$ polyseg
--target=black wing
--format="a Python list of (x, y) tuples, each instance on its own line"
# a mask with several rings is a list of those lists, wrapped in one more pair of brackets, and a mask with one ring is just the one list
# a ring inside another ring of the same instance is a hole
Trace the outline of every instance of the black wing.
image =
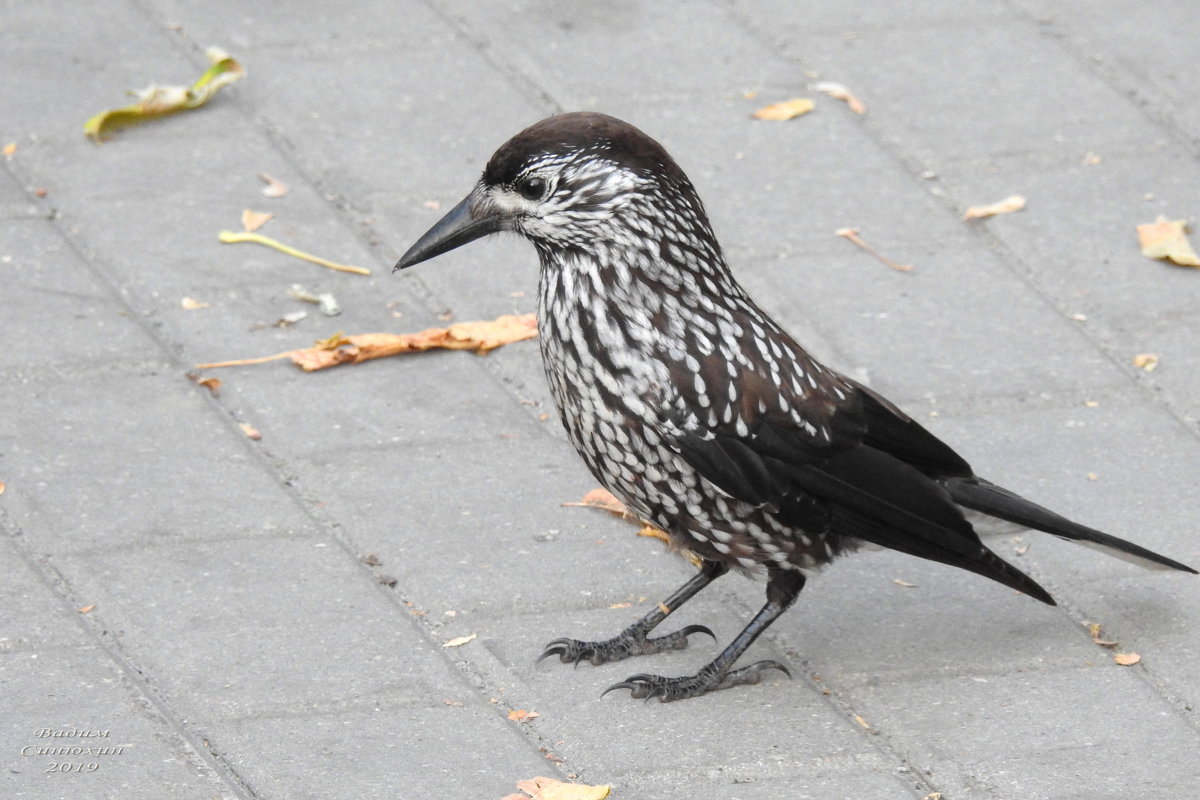
[[(832, 532), (976, 572), (1053, 605), (1052, 597), (1035, 582), (985, 548), (938, 476), (973, 477), (969, 465), (949, 448), (877, 394), (820, 365), (786, 337), (780, 349), (790, 358), (769, 360), (770, 379), (759, 370), (746, 370), (729, 379), (717, 354), (701, 362), (701, 383), (709, 397), (701, 402), (691, 375), (672, 375), (682, 409), (706, 408), (706, 414), (675, 415), (673, 444), (683, 458), (707, 480), (727, 494), (753, 504), (770, 507), (792, 524), (802, 524), (786, 518), (790, 499), (823, 503)], [(731, 397), (728, 409), (712, 398)]]

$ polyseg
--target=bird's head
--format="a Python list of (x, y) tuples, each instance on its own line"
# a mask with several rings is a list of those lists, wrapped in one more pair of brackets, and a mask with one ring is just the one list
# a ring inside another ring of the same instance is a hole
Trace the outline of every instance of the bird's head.
[(673, 230), (692, 226), (711, 238), (703, 209), (688, 179), (660, 144), (630, 124), (601, 113), (575, 112), (548, 118), (520, 132), (495, 152), (474, 189), (423, 236), (400, 258), (395, 269), (407, 268), (499, 230), (515, 232), (531, 240), (542, 253), (571, 250), (593, 252), (600, 247), (653, 247)]

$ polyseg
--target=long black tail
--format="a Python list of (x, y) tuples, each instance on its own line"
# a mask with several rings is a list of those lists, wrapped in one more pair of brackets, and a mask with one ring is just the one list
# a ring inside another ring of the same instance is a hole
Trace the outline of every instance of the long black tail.
[(1032, 502), (1004, 488), (979, 478), (949, 478), (943, 482), (952, 499), (962, 506), (1014, 523), (1046, 532), (1099, 549), (1109, 554), (1151, 569), (1172, 569), (1196, 574), (1197, 570), (1133, 543), (1077, 523)]

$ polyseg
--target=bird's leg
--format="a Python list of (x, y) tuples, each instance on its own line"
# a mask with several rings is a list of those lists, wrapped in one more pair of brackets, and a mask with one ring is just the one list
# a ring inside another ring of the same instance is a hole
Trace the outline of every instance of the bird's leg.
[(758, 683), (766, 670), (777, 669), (790, 677), (790, 672), (781, 664), (772, 660), (765, 660), (736, 669), (730, 669), (734, 663), (756, 639), (794, 602), (805, 582), (804, 576), (798, 572), (772, 569), (767, 588), (767, 602), (740, 634), (711, 662), (694, 675), (669, 678), (644, 673), (635, 675), (610, 687), (605, 692), (623, 688), (631, 689), (631, 697), (648, 699), (656, 696), (663, 702), (683, 699), (734, 686)]
[(651, 611), (613, 638), (601, 641), (585, 641), (569, 638), (560, 638), (549, 642), (537, 662), (556, 654), (563, 663), (578, 663), (586, 660), (595, 665), (621, 660), (630, 656), (643, 655), (687, 647), (689, 634), (704, 633), (715, 638), (711, 630), (702, 625), (691, 625), (661, 637), (649, 638), (648, 634), (670, 614), (716, 579), (728, 571), (728, 567), (720, 563), (706, 560), (698, 573)]

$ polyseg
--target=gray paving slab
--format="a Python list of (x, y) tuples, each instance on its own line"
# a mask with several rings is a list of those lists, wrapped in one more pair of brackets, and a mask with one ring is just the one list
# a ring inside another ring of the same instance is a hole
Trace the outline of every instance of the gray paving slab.
[(28, 562), (28, 554), (15, 547), (7, 529), (0, 556), (5, 578), (3, 592), (4, 615), (0, 620), (0, 690), (4, 698), (4, 712), (0, 719), (0, 787), (5, 797), (36, 800), (74, 796), (90, 798), (114, 797), (149, 798), (163, 796), (204, 799), (236, 797), (196, 741), (181, 734), (159, 706), (138, 689), (136, 678), (107, 656), (106, 649), (85, 632), (78, 609), (70, 606)]
[[(1196, 219), (1195, 40), (1199, 18), (1169, 4), (1130, 13), (1121, 3), (958, 2), (744, 3), (373, 2), (271, 6), (140, 0), (71, 9), (7, 1), (0, 33), (0, 143), (17, 146), (0, 168), (0, 320), (11, 344), (0, 351), (0, 569), (0, 756), (4, 797), (501, 797), (537, 773), (612, 785), (620, 798), (1084, 798), (1186, 797), (1196, 784), (1199, 611), (1194, 577), (1147, 572), (1044, 537), (998, 538), (993, 545), (1060, 597), (1052, 609), (972, 575), (887, 552), (868, 552), (830, 566), (751, 654), (785, 662), (795, 676), (675, 705), (641, 704), (600, 690), (634, 671), (688, 672), (717, 652), (705, 638), (686, 650), (598, 667), (532, 662), (549, 637), (614, 634), (687, 578), (693, 568), (602, 512), (560, 506), (596, 485), (559, 430), (531, 341), (483, 357), (438, 353), (305, 375), (285, 363), (215, 371), (224, 384), (215, 398), (184, 375), (199, 362), (280, 353), (337, 332), (402, 331), (535, 309), (536, 263), (529, 246), (512, 238), (479, 243), (396, 277), (393, 260), (471, 186), (492, 149), (523, 126), (554, 111), (589, 107), (625, 117), (662, 140), (695, 180), (744, 285), (815, 353), (895, 397), (989, 476), (1065, 512), (1196, 564), (1197, 343), (1195, 275), (1140, 257), (1132, 227), (1158, 214)], [(126, 130), (101, 147), (80, 135), (82, 121), (136, 86), (194, 80), (210, 43), (230, 49), (249, 71), (202, 110)], [(108, 729), (129, 748), (90, 772), (47, 774), (45, 758), (21, 755), (41, 727)], [(727, 577), (668, 623), (705, 622), (726, 641), (762, 603), (762, 583)], [(276, 213), (263, 232), (315, 253), (373, 269), (370, 278), (330, 273), (262, 248), (217, 243), (247, 207)], [(293, 282), (335, 293), (345, 311), (278, 329)], [(748, 118), (760, 104), (800, 94), (817, 98), (814, 114), (777, 126)], [(1019, 191), (1030, 199), (1025, 212), (966, 225), (962, 209)], [(894, 273), (832, 233), (847, 225), (915, 273)], [(1143, 662), (1123, 668), (1089, 638), (1084, 622), (1097, 622)], [(869, 107), (863, 118), (809, 86), (818, 79), (845, 82)], [(287, 198), (263, 198), (259, 171), (289, 183)], [(1161, 356), (1151, 374), (1128, 362), (1139, 351)], [(516, 708), (539, 713), (525, 724), (506, 718)]]

